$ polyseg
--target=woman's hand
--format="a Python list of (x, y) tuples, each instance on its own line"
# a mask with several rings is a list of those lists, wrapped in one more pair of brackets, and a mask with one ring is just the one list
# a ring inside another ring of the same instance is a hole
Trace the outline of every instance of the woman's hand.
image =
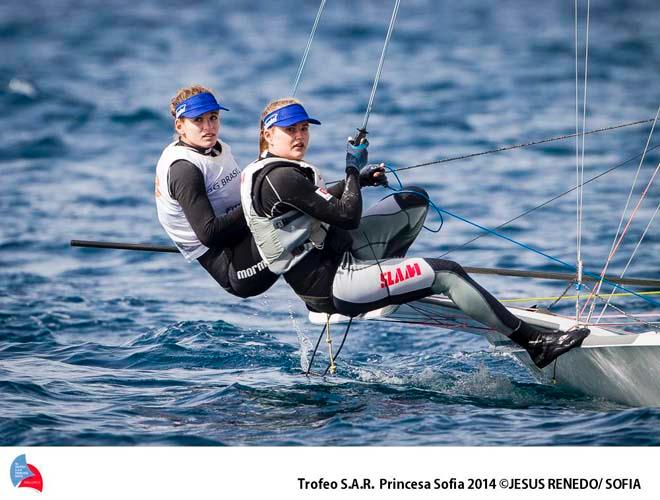
[(368, 145), (368, 141), (363, 138), (359, 144), (354, 144), (353, 138), (349, 137), (348, 139), (346, 153), (346, 169), (353, 168), (359, 170), (367, 164), (368, 158), (368, 153), (367, 149)]
[(361, 169), (359, 178), (361, 187), (370, 186), (388, 186), (388, 180), (385, 171), (385, 166), (384, 162), (379, 164), (369, 164)]

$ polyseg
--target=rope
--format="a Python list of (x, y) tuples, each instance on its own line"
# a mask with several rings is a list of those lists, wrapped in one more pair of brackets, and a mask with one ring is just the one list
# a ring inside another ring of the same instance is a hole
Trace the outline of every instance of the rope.
[[(417, 306), (414, 305), (414, 302), (410, 302), (405, 305), (425, 317), (436, 325), (443, 328), (448, 328), (447, 324), (444, 323), (430, 313)], [(640, 323), (651, 328), (655, 328), (655, 323), (642, 320), (631, 315), (615, 307), (613, 307), (625, 317), (635, 322)], [(500, 300), (500, 302), (511, 302), (511, 300), (505, 300)], [(660, 292), (652, 292), (655, 293), (660, 293)], [(426, 324), (428, 326), (432, 325)]]
[[(571, 270), (576, 271), (576, 267), (558, 258), (552, 256), (531, 246), (516, 240), (505, 235), (469, 220), (459, 215), (436, 206), (436, 209), (443, 213), (455, 218), (480, 229), (488, 233), (508, 241), (522, 248), (538, 254)], [(636, 296), (656, 306), (660, 306), (660, 302), (649, 299), (643, 296), (638, 293), (620, 286), (619, 288)], [(589, 273), (585, 272), (584, 274), (599, 279), (611, 286), (616, 286), (615, 284), (593, 273)]]
[[(339, 348), (334, 356), (334, 361), (336, 361), (344, 345), (346, 339), (353, 320), (351, 316), (348, 323), (346, 328)], [(332, 367), (334, 363), (328, 365), (322, 376), (325, 376), (330, 370), (332, 374), (336, 373), (336, 366), (334, 367), (334, 371), (332, 371)]]
[[(656, 208), (647, 225), (644, 230), (631, 255), (623, 270), (620, 275), (620, 278), (623, 278), (637, 252), (660, 208), (660, 202)], [(622, 295), (620, 294), (615, 294), (616, 289), (617, 288), (613, 289), (598, 318), (596, 321), (597, 324), (600, 321), (608, 306), (612, 297), (616, 295)]]
[(301, 62), (299, 66), (297, 75), (294, 82), (291, 93), (291, 96), (294, 97), (296, 93), (301, 76), (306, 63), (307, 58), (316, 32), (318, 24), (325, 6), (326, 0), (322, 0), (315, 19)]
[[(638, 202), (634, 208), (624, 229), (623, 229), (619, 238), (611, 252), (605, 265), (601, 273), (601, 282), (607, 281), (603, 278), (606, 273), (608, 266), (615, 254), (624, 238), (634, 218), (657, 174), (660, 169), (660, 164), (659, 162), (652, 176), (640, 197)], [(596, 294), (600, 292), (601, 284), (600, 282), (594, 289)], [(594, 305), (593, 302), (588, 317), (589, 320), (594, 310)], [(583, 313), (591, 299), (592, 293), (583, 308)]]
[(336, 366), (333, 354), (332, 347), (332, 339), (330, 333), (330, 314), (326, 314), (326, 342), (328, 345), (328, 351), (330, 363), (328, 368), (325, 373), (327, 373), (328, 369), (333, 376), (336, 372)]
[[(579, 42), (578, 35), (578, 0), (574, 0), (574, 35), (575, 57), (575, 133), (577, 138), (579, 131), (579, 67), (578, 62), (579, 58), (578, 53)], [(579, 268), (581, 264), (581, 251), (579, 205), (579, 193), (577, 199), (577, 263)], [(577, 291), (576, 304), (576, 321), (579, 321), (579, 294), (581, 286), (581, 281), (579, 278), (576, 287)], [(579, 142), (576, 138), (575, 145), (575, 153), (576, 171), (578, 171), (579, 157)], [(578, 172), (576, 186), (579, 186), (578, 193), (583, 189), (583, 178), (581, 180)], [(566, 294), (573, 283), (570, 283), (562, 295)], [(557, 300), (552, 303), (550, 307), (554, 306), (561, 298), (560, 296)]]
[[(575, 185), (574, 187), (555, 196), (539, 205), (527, 210), (513, 218), (495, 227), (495, 229), (501, 229), (505, 227), (509, 224), (537, 210), (546, 206), (560, 198), (572, 192), (578, 188)], [(627, 164), (628, 163), (641, 156), (642, 154), (640, 153), (589, 179), (583, 183), (585, 185), (598, 179)], [(485, 236), (485, 234), (480, 234), (475, 237), (462, 244), (451, 249), (440, 255), (441, 258), (455, 251), (462, 249), (475, 241)], [(648, 150), (651, 151), (660, 147), (660, 145), (656, 145)]]
[(398, 193), (408, 194), (412, 194), (420, 197), (427, 201), (431, 207), (435, 209), (437, 214), (440, 218), (440, 224), (437, 229), (432, 229), (424, 225), (423, 228), (430, 232), (434, 233), (438, 233), (442, 228), (444, 224), (444, 219), (440, 210), (431, 199), (427, 196), (417, 191), (409, 190), (405, 189), (399, 177), (394, 170), (386, 166), (385, 165), (385, 169), (392, 174), (395, 178), (399, 185), (399, 188), (394, 188), (389, 185), (385, 187), (395, 192), (385, 196), (383, 199), (388, 197), (393, 196)]
[(430, 313), (421, 308), (422, 307), (415, 306), (409, 301), (406, 305), (423, 316), (425, 316), (427, 320), (429, 320), (441, 327), (446, 328), (447, 325), (435, 317)]
[[(398, 172), (418, 168), (455, 161), (496, 153), (557, 141), (578, 137), (578, 134), (567, 134), (559, 136), (544, 139), (531, 142), (505, 146), (490, 150), (474, 153), (461, 155), (424, 163), (401, 167), (393, 170)], [(610, 131), (614, 130), (653, 122), (653, 119), (646, 119), (592, 130), (583, 133), (583, 135), (588, 135)]]
[[(434, 209), (441, 215), (444, 213), (476, 227), (488, 233), (511, 242), (523, 248), (538, 254), (563, 266), (573, 270), (578, 270), (570, 264), (521, 242), (497, 232), (497, 231), (487, 228), (449, 211), (439, 208), (431, 199), (416, 191), (402, 189), (398, 190), (390, 187), (395, 192), (387, 196), (392, 196), (398, 193), (408, 193), (417, 195), (425, 198)], [(660, 303), (646, 298), (642, 295), (610, 282), (604, 279), (604, 274), (599, 277), (592, 273), (584, 273), (589, 276), (596, 277), (612, 286), (617, 287), (654, 305), (660, 306)], [(396, 173), (392, 172), (400, 185), (402, 185)], [(442, 227), (442, 222), (441, 225), (436, 232)]]
[[(540, 301), (555, 300), (556, 303), (560, 300), (564, 300), (575, 299), (578, 295), (572, 295), (570, 296), (562, 294), (563, 295), (552, 297), (528, 297), (509, 299), (497, 299), (503, 303), (515, 303), (519, 302)], [(598, 295), (599, 298), (610, 297), (629, 297), (633, 295), (629, 293), (613, 293), (615, 294)], [(641, 295), (660, 295), (660, 291), (650, 291), (648, 292), (637, 292)], [(573, 285), (570, 283), (569, 288)]]
[[(578, 161), (578, 140), (576, 140), (576, 174), (577, 180), (576, 205), (576, 237), (577, 295), (575, 307), (576, 321), (579, 322), (580, 318), (580, 310), (579, 301), (583, 267), (582, 256), (582, 233), (583, 211), (584, 204), (583, 199), (584, 162), (585, 156), (585, 143), (586, 119), (587, 99), (588, 77), (588, 61), (590, 14), (590, 0), (587, 0), (584, 72), (583, 97), (582, 137), (581, 152), (581, 162)], [(577, 99), (578, 95), (578, 17), (577, 0), (575, 0), (575, 19), (576, 61), (576, 134), (578, 131), (578, 103)]]
[(560, 296), (556, 297), (556, 301), (555, 299), (547, 308), (549, 310), (557, 304), (563, 298), (573, 285), (575, 283), (571, 282), (570, 282), (564, 290)]
[[(622, 212), (620, 220), (604, 268), (603, 275), (605, 273), (618, 247), (617, 240), (621, 232), (621, 228), (630, 204), (635, 187), (644, 161), (646, 156), (656, 123), (660, 114), (660, 106), (656, 113), (643, 153), (642, 153), (638, 167), (624, 208)], [(593, 304), (589, 312), (589, 318), (592, 315), (594, 308)], [(595, 289), (597, 293), (600, 292), (600, 284)], [(633, 216), (631, 213), (629, 224)], [(589, 302), (590, 298), (586, 300)]]
[(306, 377), (310, 375), (313, 362), (321, 341), (323, 337), (324, 333), (328, 332), (327, 338), (330, 340), (328, 342), (329, 346), (330, 362), (321, 376), (324, 377), (330, 370), (331, 374), (336, 374), (336, 361), (343, 347), (353, 320), (351, 317), (346, 328), (339, 348), (334, 356), (333, 356), (331, 347), (332, 341), (329, 334), (330, 320), (330, 315), (328, 314), (326, 319), (326, 323), (323, 328), (318, 338), (311, 357), (309, 364), (305, 373)]
[(580, 249), (581, 251), (582, 230), (583, 208), (584, 204), (583, 199), (583, 187), (582, 183), (584, 176), (585, 146), (585, 141), (586, 137), (584, 133), (586, 129), (587, 92), (588, 86), (588, 67), (589, 45), (590, 11), (590, 0), (587, 0), (586, 34), (585, 37), (585, 56), (584, 65), (583, 104), (582, 131), (581, 158), (578, 181), (580, 187), (578, 191), (579, 215), (579, 239)]
[[(651, 328), (655, 328), (653, 324), (635, 317), (614, 305), (610, 303), (610, 307), (611, 307), (618, 312), (622, 314), (626, 317), (634, 321), (642, 324)], [(599, 294), (595, 295), (595, 299), (599, 300), (604, 301)], [(587, 325), (590, 322), (587, 320)], [(595, 290), (591, 290), (592, 293)]]
[(312, 365), (319, 346), (322, 338), (325, 332), (328, 325), (328, 323), (326, 323), (326, 324), (322, 330), (318, 338), (311, 357), (309, 364), (305, 373), (306, 376), (309, 376), (311, 372)]
[(399, 8), (400, 0), (396, 0), (395, 4), (388, 28), (383, 48), (381, 54), (375, 78), (373, 84), (372, 89), (364, 119), (360, 129), (366, 133), (366, 129), (377, 89), (381, 74), (385, 56), (393, 30)]

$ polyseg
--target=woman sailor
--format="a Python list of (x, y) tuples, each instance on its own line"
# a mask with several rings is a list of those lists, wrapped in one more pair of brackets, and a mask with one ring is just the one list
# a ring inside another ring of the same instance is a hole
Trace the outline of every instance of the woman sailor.
[(169, 105), (178, 138), (163, 150), (156, 169), (155, 192), (158, 217), (162, 226), (188, 262), (196, 260), (227, 292), (240, 297), (249, 297), (265, 292), (279, 277), (270, 271), (260, 256), (245, 222), (240, 202), (240, 169), (232, 155), (229, 145), (218, 139), (220, 124), (220, 110), (228, 110), (219, 104), (209, 89), (196, 85), (178, 91)]
[[(309, 124), (321, 124), (309, 116), (298, 100), (280, 99), (271, 102), (263, 111), (260, 134), (260, 158), (246, 167), (242, 174), (241, 197), (243, 211), (260, 253), (273, 273), (280, 274), (311, 310), (352, 316), (390, 304), (397, 304), (440, 293), (447, 295), (462, 311), (481, 323), (502, 333), (524, 348), (539, 367), (544, 367), (566, 351), (580, 345), (589, 332), (585, 327), (570, 332), (541, 331), (517, 318), (466, 273), (460, 265), (452, 261), (428, 258), (390, 258), (396, 254), (402, 255), (413, 240), (407, 240), (401, 245), (402, 251), (387, 251), (395, 246), (399, 228), (383, 227), (361, 231), (362, 200), (360, 186), (384, 183), (383, 173), (367, 164), (367, 143), (354, 144), (350, 139), (347, 148), (345, 181), (326, 190), (319, 169), (303, 160), (309, 141)], [(418, 221), (413, 221), (406, 234), (415, 239)], [(418, 196), (408, 195), (415, 198), (426, 198), (423, 192)]]

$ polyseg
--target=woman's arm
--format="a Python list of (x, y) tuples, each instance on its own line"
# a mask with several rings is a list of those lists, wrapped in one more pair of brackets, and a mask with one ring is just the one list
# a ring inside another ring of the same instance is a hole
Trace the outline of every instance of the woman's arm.
[[(379, 164), (369, 164), (360, 171), (360, 187), (362, 188), (366, 186), (387, 186), (388, 182), (385, 172), (385, 166), (384, 162)], [(327, 187), (327, 191), (335, 197), (340, 198), (345, 188), (345, 181), (343, 180), (336, 183), (331, 186)]]
[(341, 198), (345, 188), (345, 182), (346, 181), (342, 180), (326, 188), (328, 192), (337, 198)]
[(334, 196), (324, 189), (316, 187), (302, 169), (294, 164), (282, 162), (282, 165), (272, 169), (265, 177), (261, 183), (260, 197), (262, 209), (273, 217), (294, 208), (324, 222), (345, 229), (353, 229), (358, 227), (361, 218), (362, 202), (359, 184), (359, 175), (356, 169), (349, 169), (345, 181), (342, 181), (343, 189), (341, 193), (335, 191), (339, 197)]
[(181, 206), (186, 217), (196, 235), (202, 244), (208, 247), (225, 247), (237, 243), (250, 234), (240, 205), (225, 214), (216, 215), (208, 198), (202, 172), (191, 163), (185, 160), (179, 160), (171, 165), (169, 171), (168, 187), (171, 195)]

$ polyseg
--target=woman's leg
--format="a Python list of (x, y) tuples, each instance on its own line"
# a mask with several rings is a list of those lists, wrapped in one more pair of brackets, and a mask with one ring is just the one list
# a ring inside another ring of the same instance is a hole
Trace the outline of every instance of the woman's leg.
[(526, 350), (536, 365), (541, 368), (549, 364), (560, 355), (575, 347), (580, 346), (589, 333), (589, 328), (580, 328), (567, 332), (557, 330), (553, 331), (545, 331), (538, 329), (516, 317), (488, 292), (471, 278), (460, 265), (454, 262), (438, 259), (426, 259), (436, 271), (436, 279), (432, 288), (435, 293), (445, 293), (464, 312), (478, 321), (495, 329)]
[(544, 332), (527, 324), (512, 314), (487, 291), (472, 279), (459, 264), (449, 260), (416, 258), (398, 259), (388, 259), (381, 261), (360, 261), (346, 254), (333, 282), (333, 303), (340, 313), (352, 316), (391, 304), (401, 304), (436, 293), (445, 294), (465, 313), (477, 321), (509, 337), (528, 351), (537, 365), (543, 367), (564, 352), (579, 345), (590, 332), (586, 329), (576, 330), (571, 336), (563, 332)]
[(278, 276), (269, 270), (259, 254), (253, 237), (249, 236), (233, 247), (220, 250), (216, 249), (210, 249), (197, 260), (206, 270), (228, 293), (244, 298), (260, 295), (270, 288), (277, 280)]
[(364, 260), (374, 260), (387, 258), (404, 257), (409, 247), (414, 241), (423, 227), (428, 210), (428, 195), (423, 189), (415, 186), (406, 186), (405, 190), (414, 192), (396, 193), (382, 199), (364, 212), (359, 227), (349, 232), (353, 239), (351, 251), (354, 257)]

